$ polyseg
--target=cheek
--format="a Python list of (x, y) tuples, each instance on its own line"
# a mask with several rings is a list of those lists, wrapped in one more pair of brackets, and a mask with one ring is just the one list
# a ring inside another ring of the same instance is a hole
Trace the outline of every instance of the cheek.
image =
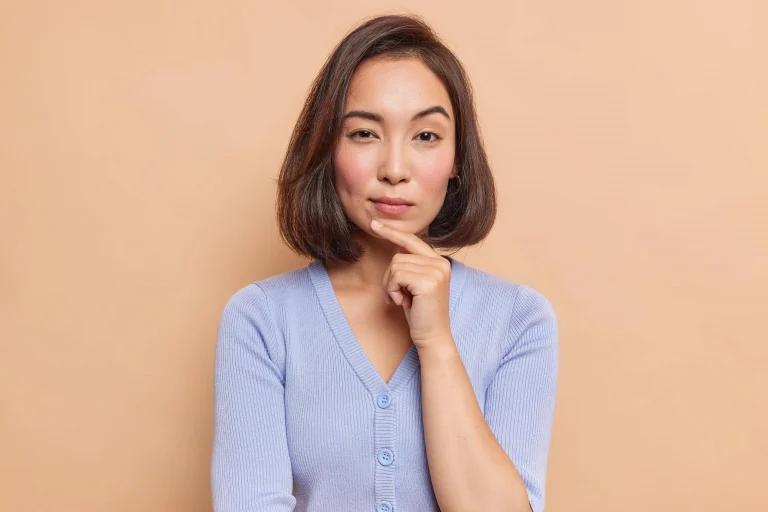
[(375, 175), (375, 165), (372, 156), (364, 153), (351, 151), (346, 150), (342, 147), (334, 153), (334, 170), (336, 181), (337, 189), (345, 191), (348, 195), (359, 195), (363, 193), (366, 184), (370, 181), (370, 177), (372, 173)]
[(432, 153), (421, 162), (419, 166), (422, 170), (419, 177), (419, 183), (424, 193), (432, 197), (440, 197), (446, 190), (450, 175), (453, 169), (454, 159), (454, 151), (437, 151)]

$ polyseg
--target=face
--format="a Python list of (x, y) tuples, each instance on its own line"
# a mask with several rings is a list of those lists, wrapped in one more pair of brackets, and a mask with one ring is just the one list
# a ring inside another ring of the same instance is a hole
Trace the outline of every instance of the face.
[[(418, 234), (424, 232), (437, 215), (444, 201), (449, 180), (453, 177), (455, 148), (455, 121), (448, 92), (434, 73), (419, 60), (414, 58), (391, 60), (378, 58), (366, 61), (359, 66), (352, 77), (348, 92), (343, 127), (333, 154), (334, 174), (338, 196), (347, 215), (363, 231), (375, 236), (370, 228), (371, 220), (378, 219), (405, 231)], [(382, 197), (406, 201), (409, 205), (389, 205), (381, 202)]]

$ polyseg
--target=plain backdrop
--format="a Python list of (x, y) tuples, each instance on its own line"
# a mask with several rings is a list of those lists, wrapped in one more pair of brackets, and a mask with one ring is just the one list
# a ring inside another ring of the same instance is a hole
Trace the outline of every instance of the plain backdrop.
[(415, 2), (146, 0), (129, 2), (16, 0), (0, 3), (0, 510), (11, 512), (210, 512), (209, 476), (214, 346), (219, 317), (227, 298), (246, 283), (306, 264), (280, 244), (274, 216), (275, 180), (288, 139), (309, 85), (334, 45), (362, 18), (383, 12), (411, 12), (424, 16), (463, 61), (473, 82), (482, 130), (499, 189), (498, 221), (486, 242), (455, 255), (469, 265), (536, 288), (553, 302), (560, 322), (561, 372), (547, 483), (548, 512), (768, 511), (768, 31), (768, 6), (764, 1), (532, 1)]

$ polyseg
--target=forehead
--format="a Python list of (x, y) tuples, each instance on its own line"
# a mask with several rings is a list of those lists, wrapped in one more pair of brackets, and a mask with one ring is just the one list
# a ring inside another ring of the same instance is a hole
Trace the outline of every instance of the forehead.
[(364, 109), (376, 112), (383, 115), (400, 113), (406, 115), (440, 104), (454, 118), (448, 92), (438, 77), (418, 58), (403, 58), (395, 60), (384, 58), (374, 58), (363, 62), (353, 74), (347, 95), (346, 110)]

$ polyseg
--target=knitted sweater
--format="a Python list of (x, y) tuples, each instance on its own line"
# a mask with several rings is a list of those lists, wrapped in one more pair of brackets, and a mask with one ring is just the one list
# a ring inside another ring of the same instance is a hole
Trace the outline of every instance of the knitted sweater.
[[(430, 512), (439, 510), (431, 484), (424, 438), (419, 353), (413, 345), (386, 383), (360, 347), (341, 308), (324, 265), (316, 259), (304, 266), (251, 283), (234, 293), (224, 307), (219, 326), (215, 356), (213, 448), (211, 462), (211, 482), (214, 512)], [(544, 509), (546, 474), (558, 376), (558, 327), (552, 306), (538, 291), (468, 266), (448, 255), (451, 265), (449, 313), (452, 334), (483, 414), (494, 435), (521, 474), (534, 512)]]

